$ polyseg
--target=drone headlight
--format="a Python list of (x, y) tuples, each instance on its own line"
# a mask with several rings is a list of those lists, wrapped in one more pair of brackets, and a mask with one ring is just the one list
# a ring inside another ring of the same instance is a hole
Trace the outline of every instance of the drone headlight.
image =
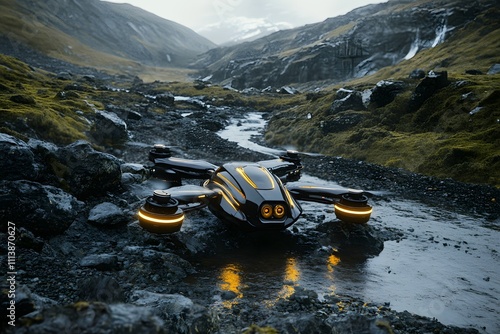
[(269, 219), (272, 217), (273, 213), (273, 207), (269, 204), (264, 204), (261, 208), (260, 213), (261, 211), (261, 216), (265, 219)]
[(285, 213), (285, 209), (283, 205), (279, 204), (278, 204), (274, 206), (273, 213), (275, 218), (280, 219), (284, 217)]

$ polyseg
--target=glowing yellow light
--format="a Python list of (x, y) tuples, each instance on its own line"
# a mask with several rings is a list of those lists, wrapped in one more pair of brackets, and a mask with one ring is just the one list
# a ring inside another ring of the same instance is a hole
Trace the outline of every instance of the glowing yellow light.
[(285, 214), (285, 208), (283, 207), (284, 206), (279, 204), (275, 206), (273, 212), (274, 212), (274, 216), (279, 219), (282, 218)]
[(216, 175), (223, 180), (238, 192), (241, 196), (241, 197), (245, 198), (244, 194), (240, 191), (238, 187), (233, 184), (230, 180), (220, 173)]
[(222, 195), (231, 206), (234, 210), (238, 210), (239, 204), (233, 197), (229, 191), (225, 186), (220, 183), (216, 181), (213, 182), (218, 185), (222, 190), (221, 193)]
[(341, 206), (336, 204), (335, 207), (335, 209), (348, 214), (357, 215), (367, 215), (371, 214), (373, 210), (372, 208), (368, 206), (366, 208), (362, 208), (365, 210), (358, 209), (360, 210), (352, 210), (342, 207)]
[(155, 223), (166, 224), (175, 224), (183, 221), (184, 219), (184, 215), (183, 213), (180, 217), (170, 218), (164, 218), (162, 219), (148, 216), (141, 211), (139, 211), (138, 214), (139, 218), (142, 218), (143, 220)]
[(249, 176), (247, 175), (242, 167), (237, 167), (236, 170), (245, 180), (248, 183), (255, 189), (257, 189), (257, 186)]
[(274, 189), (276, 185), (275, 186), (274, 179), (271, 175), (268, 170), (263, 167), (260, 167), (260, 168), (267, 176), (271, 184), (271, 188)]
[(266, 204), (262, 206), (261, 210), (261, 214), (263, 218), (268, 219), (272, 216), (272, 214), (273, 210), (271, 205), (270, 204)]

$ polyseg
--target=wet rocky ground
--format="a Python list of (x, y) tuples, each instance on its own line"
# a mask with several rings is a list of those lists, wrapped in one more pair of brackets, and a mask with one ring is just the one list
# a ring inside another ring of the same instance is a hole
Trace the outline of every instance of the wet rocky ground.
[[(292, 255), (314, 262), (329, 256), (342, 261), (361, 261), (377, 255), (383, 250), (384, 242), (404, 239), (406, 231), (376, 226), (350, 226), (319, 215), (311, 215), (308, 219), (314, 220), (315, 228), (298, 228), (272, 235), (249, 235), (241, 232), (229, 230), (206, 210), (191, 213), (181, 232), (169, 235), (155, 235), (142, 230), (134, 214), (157, 184), (143, 177), (141, 165), (148, 164), (147, 153), (154, 143), (170, 144), (177, 157), (204, 159), (216, 164), (232, 161), (255, 161), (269, 159), (267, 155), (242, 148), (236, 143), (221, 139), (216, 132), (226, 126), (231, 117), (250, 110), (234, 108), (195, 108), (176, 112), (174, 106), (168, 113), (159, 114), (137, 106), (141, 119), (127, 119), (130, 140), (125, 144), (107, 151), (120, 160), (122, 168), (122, 183), (111, 191), (81, 200), (83, 208), (63, 233), (43, 236), (16, 225), (16, 327), (3, 324), (4, 329), (18, 333), (48, 333), (52, 332), (93, 333), (254, 333), (361, 333), (478, 333), (478, 329), (447, 326), (432, 318), (392, 310), (390, 296), (385, 301), (378, 303), (364, 301), (350, 295), (333, 293), (320, 296), (314, 290), (294, 285)], [(495, 228), (500, 216), (500, 190), (485, 186), (463, 184), (450, 180), (442, 180), (335, 157), (303, 155), (303, 162), (309, 174), (350, 187), (388, 191), (393, 194), (463, 212), (485, 215)], [(266, 266), (268, 257), (274, 270), (281, 270), (287, 278), (283, 281), (283, 294), (270, 301), (269, 296), (253, 293), (242, 298), (241, 268), (231, 266), (231, 257), (236, 252), (256, 257), (255, 266)], [(228, 259), (228, 266), (224, 273), (211, 273), (209, 261), (215, 257)], [(7, 310), (9, 286), (3, 278), (2, 310)], [(2, 263), (7, 263), (8, 249), (2, 244)]]

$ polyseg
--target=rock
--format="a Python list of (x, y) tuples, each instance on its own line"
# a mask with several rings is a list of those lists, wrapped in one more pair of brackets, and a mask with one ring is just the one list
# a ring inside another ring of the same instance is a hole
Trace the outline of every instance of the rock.
[(370, 97), (370, 103), (377, 107), (383, 107), (392, 102), (398, 94), (402, 93), (406, 89), (404, 82), (398, 81), (393, 81), (383, 80), (378, 82), (374, 88), (372, 89), (372, 93)]
[(294, 95), (299, 93), (300, 92), (296, 89), (292, 87), (288, 86), (284, 86), (279, 89), (278, 90), (277, 92), (281, 94), (285, 94)]
[(21, 104), (35, 105), (36, 103), (35, 98), (29, 95), (24, 95), (20, 94), (18, 95), (14, 95), (10, 97), (10, 101)]
[(340, 221), (336, 221), (334, 222), (325, 222), (317, 226), (316, 230), (323, 232), (328, 241), (328, 244), (336, 248), (340, 257), (348, 254), (351, 259), (357, 259), (361, 261), (371, 256), (378, 255), (383, 249), (385, 240), (383, 235), (379, 235), (370, 225), (364, 224), (353, 224)]
[(345, 131), (353, 127), (363, 120), (363, 115), (359, 113), (353, 112), (342, 112), (332, 118), (328, 118), (320, 123), (320, 126), (323, 133), (338, 132)]
[(142, 119), (142, 115), (138, 112), (126, 107), (121, 107), (110, 104), (106, 106), (106, 110), (107, 110), (116, 114), (123, 120), (138, 120)]
[(471, 70), (466, 70), (465, 73), (471, 75), (482, 75), (483, 73), (482, 71), (475, 69), (469, 69)]
[(38, 252), (41, 252), (45, 243), (44, 240), (36, 236), (28, 230), (22, 227), (20, 227), (16, 232), (16, 246), (18, 246), (27, 249), (32, 249)]
[(392, 334), (393, 332), (389, 323), (375, 317), (369, 317), (365, 315), (353, 315), (348, 317), (344, 319), (339, 319), (333, 314), (327, 321), (331, 326), (331, 333), (347, 333), (370, 334)]
[(117, 158), (109, 154), (99, 152), (93, 149), (87, 141), (78, 141), (58, 150), (58, 155), (59, 159), (63, 166), (63, 170), (60, 172), (61, 176), (66, 182), (70, 192), (79, 198), (83, 199), (92, 196), (99, 196), (104, 194), (109, 191), (113, 191), (120, 184), (121, 178), (120, 162)]
[(182, 295), (176, 294), (163, 294), (155, 293), (143, 290), (135, 290), (130, 297), (130, 301), (137, 306), (148, 306), (153, 308), (164, 318), (171, 316), (178, 316), (191, 310), (194, 304), (192, 300)]
[(438, 72), (430, 71), (426, 77), (418, 84), (410, 100), (409, 104), (409, 108), (412, 112), (418, 110), (423, 103), (436, 92), (441, 89), (447, 86), (449, 83), (446, 71)]
[(82, 208), (82, 204), (76, 198), (60, 189), (52, 186), (43, 185), (36, 182), (22, 180), (16, 181), (6, 181), (4, 180), (0, 182), (0, 222), (5, 225), (7, 221), (15, 222), (17, 227), (23, 227), (32, 232), (36, 235), (50, 237), (64, 232), (78, 216), (79, 212)]
[(353, 110), (357, 111), (366, 110), (366, 108), (363, 102), (362, 96), (361, 92), (357, 91), (349, 90), (341, 88), (337, 92), (334, 100), (330, 109), (333, 113), (337, 113), (343, 111), (349, 110)]
[(44, 310), (34, 318), (26, 317), (26, 323), (30, 326), (24, 325), (16, 327), (16, 333), (24, 334), (31, 333), (86, 333), (91, 332), (95, 334), (148, 333), (169, 333), (164, 327), (164, 322), (152, 313), (152, 309), (126, 304), (114, 304), (110, 305), (99, 302), (80, 302), (66, 306), (56, 306)]
[(60, 169), (61, 165), (57, 155), (59, 148), (55, 145), (51, 143), (31, 138), (30, 137), (28, 144), (34, 154), (36, 164), (38, 168), (38, 174), (35, 181), (48, 185), (52, 185), (57, 187), (64, 188), (64, 180), (57, 175)]
[(109, 202), (105, 202), (97, 205), (91, 209), (88, 218), (88, 222), (94, 225), (104, 227), (111, 227), (125, 225), (130, 219), (129, 217), (121, 208), (114, 204)]
[(95, 302), (96, 301), (107, 303), (119, 303), (125, 301), (125, 297), (124, 292), (117, 280), (109, 276), (101, 275), (93, 276), (82, 278), (78, 283), (78, 297), (83, 301)]
[(60, 80), (72, 80), (72, 76), (73, 77), (71, 73), (66, 71), (62, 71), (57, 74), (56, 78)]
[(35, 157), (29, 145), (23, 141), (5, 133), (0, 133), (0, 156), (3, 156), (0, 160), (0, 179), (5, 180), (20, 180), (24, 179), (29, 180), (34, 180), (38, 173), (38, 169), (35, 163)]
[(155, 310), (157, 315), (164, 319), (169, 332), (176, 333), (212, 333), (218, 326), (218, 318), (215, 312), (193, 303), (191, 299), (178, 294), (160, 294), (142, 290), (137, 290), (132, 293), (130, 299), (133, 304), (140, 306), (146, 306)]
[(80, 262), (80, 266), (94, 268), (98, 270), (105, 271), (111, 271), (119, 269), (120, 265), (118, 261), (118, 257), (113, 254), (94, 254), (84, 257)]
[(412, 79), (423, 79), (425, 76), (426, 75), (424, 70), (422, 69), (415, 69), (409, 74), (409, 78)]
[(99, 144), (104, 145), (113, 145), (120, 144), (126, 141), (128, 138), (127, 124), (114, 113), (110, 112), (96, 110), (95, 116), (95, 120), (91, 128), (90, 134), (93, 139)]
[(156, 99), (157, 103), (168, 106), (174, 106), (175, 102), (175, 98), (173, 94), (169, 93), (162, 93), (164, 94), (160, 94), (156, 95)]
[(497, 74), (500, 73), (500, 64), (496, 64), (492, 65), (489, 69), (487, 73), (489, 75)]

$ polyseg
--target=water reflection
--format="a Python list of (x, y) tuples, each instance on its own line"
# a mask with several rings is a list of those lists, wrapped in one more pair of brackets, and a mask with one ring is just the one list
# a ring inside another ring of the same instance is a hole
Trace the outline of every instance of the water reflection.
[(226, 291), (231, 292), (235, 294), (235, 298), (231, 300), (227, 300), (223, 301), (223, 307), (230, 308), (237, 304), (239, 300), (243, 298), (242, 288), (241, 271), (242, 271), (240, 266), (236, 264), (228, 264), (222, 268), (219, 278), (221, 282), (220, 282), (219, 286), (222, 291)]
[(284, 274), (283, 281), (283, 285), (281, 289), (278, 293), (276, 298), (272, 300), (267, 301), (265, 305), (271, 306), (281, 299), (286, 299), (290, 297), (294, 293), (301, 275), (298, 265), (297, 259), (292, 257), (287, 259)]
[(335, 282), (335, 274), (334, 276), (335, 271), (335, 267), (341, 262), (340, 257), (334, 254), (332, 254), (328, 257), (326, 267), (327, 265), (327, 275), (328, 281), (332, 284), (328, 287), (327, 291), (332, 294), (335, 293), (336, 289)]

